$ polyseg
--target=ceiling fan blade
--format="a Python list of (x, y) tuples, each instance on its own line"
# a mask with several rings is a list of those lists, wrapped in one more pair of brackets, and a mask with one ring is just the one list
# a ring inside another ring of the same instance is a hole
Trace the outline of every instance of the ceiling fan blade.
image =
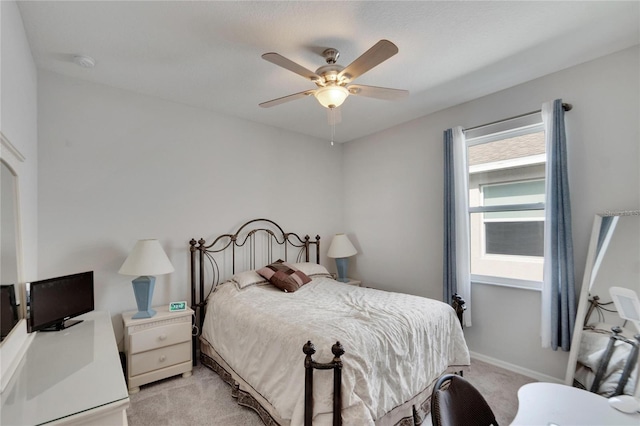
[(398, 49), (396, 45), (387, 40), (381, 40), (372, 47), (350, 64), (343, 70), (339, 73), (339, 78), (344, 77), (351, 81), (398, 53)]
[(259, 104), (260, 107), (267, 108), (271, 107), (308, 96), (312, 95), (316, 90), (309, 90), (297, 93), (289, 95), (279, 98), (264, 102)]
[(410, 94), (408, 90), (396, 89), (372, 86), (364, 85), (349, 85), (347, 88), (350, 94), (354, 95), (386, 100), (398, 100), (406, 97)]
[(314, 72), (288, 59), (277, 53), (272, 52), (261, 55), (263, 59), (286, 69), (304, 77), (312, 81), (320, 80), (322, 78)]
[(336, 108), (327, 108), (327, 114), (328, 122), (329, 126), (341, 123), (342, 119), (341, 110), (340, 106)]

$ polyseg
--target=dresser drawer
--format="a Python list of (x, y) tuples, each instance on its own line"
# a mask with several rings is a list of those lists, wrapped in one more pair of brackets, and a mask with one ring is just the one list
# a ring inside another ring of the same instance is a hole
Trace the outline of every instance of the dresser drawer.
[(154, 350), (132, 355), (129, 375), (133, 376), (160, 369), (191, 360), (191, 346), (190, 341), (178, 344), (164, 347)]
[(130, 345), (129, 349), (130, 353), (134, 354), (191, 340), (191, 321), (164, 325), (136, 332), (130, 335)]

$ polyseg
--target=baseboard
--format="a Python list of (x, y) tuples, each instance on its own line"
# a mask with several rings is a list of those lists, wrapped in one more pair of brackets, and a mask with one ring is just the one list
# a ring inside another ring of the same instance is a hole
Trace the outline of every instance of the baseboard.
[(488, 356), (470, 351), (471, 358), (496, 366), (534, 379), (542, 382), (557, 383), (562, 384), (565, 382), (561, 379), (519, 366)]

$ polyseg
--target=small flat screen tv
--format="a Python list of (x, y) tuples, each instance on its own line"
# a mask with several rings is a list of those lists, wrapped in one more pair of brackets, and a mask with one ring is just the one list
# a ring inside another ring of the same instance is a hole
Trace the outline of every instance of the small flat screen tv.
[(81, 322), (69, 319), (94, 310), (94, 294), (93, 271), (81, 273), (27, 283), (28, 299), (29, 324), (31, 332), (40, 330), (45, 331), (52, 331), (61, 330)]

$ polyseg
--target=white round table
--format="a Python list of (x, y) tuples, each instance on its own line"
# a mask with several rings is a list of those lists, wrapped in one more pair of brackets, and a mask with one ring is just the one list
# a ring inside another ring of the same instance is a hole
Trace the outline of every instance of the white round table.
[(518, 391), (519, 408), (512, 425), (528, 425), (543, 426), (556, 425), (560, 426), (577, 425), (584, 425), (603, 426), (608, 425), (623, 426), (627, 425), (640, 426), (640, 413), (627, 414), (610, 407), (608, 400), (602, 396), (580, 389), (560, 384), (537, 382), (524, 385)]

